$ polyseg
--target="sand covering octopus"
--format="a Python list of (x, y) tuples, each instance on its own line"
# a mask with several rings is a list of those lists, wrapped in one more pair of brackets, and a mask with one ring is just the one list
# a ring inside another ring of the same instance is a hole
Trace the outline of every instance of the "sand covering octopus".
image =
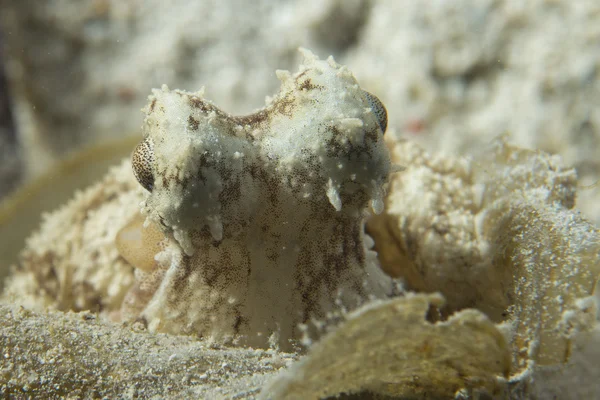
[[(350, 71), (330, 58), (323, 61), (304, 49), (304, 63), (296, 74), (277, 70), (281, 85), (280, 93), (267, 100), (267, 106), (248, 116), (231, 116), (203, 97), (203, 90), (193, 93), (164, 87), (154, 90), (144, 111), (143, 139), (132, 154), (132, 159), (108, 175), (101, 187), (78, 195), (74, 201), (87, 204), (85, 214), (75, 213), (70, 225), (84, 227), (76, 232), (83, 240), (61, 235), (67, 249), (59, 255), (55, 249), (40, 255), (34, 251), (22, 256), (24, 266), (45, 289), (17, 289), (21, 293), (35, 291), (46, 307), (70, 310), (98, 309), (115, 321), (140, 321), (152, 331), (187, 334), (256, 347), (278, 346), (287, 350), (307, 332), (302, 327), (314, 320), (323, 320), (375, 298), (384, 298), (396, 291), (396, 283), (379, 268), (370, 238), (364, 232), (364, 221), (370, 210), (382, 212), (386, 184), (392, 168), (383, 136), (388, 121), (385, 108), (378, 98), (362, 89)], [(72, 265), (73, 242), (85, 260)], [(139, 185), (132, 179), (131, 166)]]
[[(253, 346), (264, 346), (270, 335), (275, 333), (285, 345), (289, 339), (299, 337), (298, 326), (312, 318), (320, 319), (339, 307), (354, 308), (370, 297), (381, 297), (393, 291), (392, 281), (380, 270), (365, 243), (363, 224), (369, 204), (375, 212), (382, 212), (384, 191), (391, 167), (383, 136), (387, 122), (385, 107), (375, 96), (362, 90), (349, 70), (331, 59), (321, 60), (305, 50), (305, 60), (298, 73), (276, 72), (282, 83), (281, 91), (263, 109), (242, 117), (229, 115), (204, 98), (202, 91), (194, 93), (164, 88), (154, 91), (145, 110), (144, 139), (133, 152), (132, 163), (136, 178), (148, 192), (142, 207), (148, 222), (138, 219), (118, 235), (118, 244), (122, 255), (136, 267), (136, 282), (125, 299), (123, 313), (143, 318), (154, 329), (216, 337), (236, 337)], [(127, 237), (142, 237), (141, 244)]]
[[(264, 108), (248, 116), (231, 116), (204, 98), (203, 90), (194, 93), (164, 88), (154, 90), (145, 109), (144, 137), (131, 157), (61, 208), (46, 217), (41, 229), (29, 238), (16, 271), (8, 281), (2, 299), (38, 310), (92, 310), (114, 321), (143, 323), (149, 331), (193, 335), (223, 343), (290, 351), (324, 333), (304, 358), (264, 391), (264, 398), (313, 398), (365, 390), (391, 396), (451, 396), (462, 389), (484, 388), (497, 393), (516, 389), (503, 384), (507, 376), (527, 390), (529, 379), (540, 374), (561, 374), (552, 367), (585, 357), (586, 338), (597, 329), (597, 279), (600, 272), (600, 235), (575, 209), (576, 173), (554, 155), (512, 147), (501, 140), (480, 159), (461, 159), (428, 154), (413, 143), (383, 136), (387, 126), (385, 106), (374, 96), (363, 90), (346, 67), (304, 51), (305, 60), (296, 74), (278, 70), (282, 90)], [(320, 331), (326, 320), (338, 327), (329, 332)], [(380, 214), (368, 220), (368, 236), (363, 229), (371, 210)], [(393, 175), (396, 163), (407, 169)], [(403, 279), (403, 289), (390, 276)]]

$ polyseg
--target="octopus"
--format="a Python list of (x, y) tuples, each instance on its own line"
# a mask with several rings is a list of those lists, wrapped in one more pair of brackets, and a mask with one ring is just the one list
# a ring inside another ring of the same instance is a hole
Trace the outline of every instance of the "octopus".
[(307, 325), (361, 305), (370, 299), (390, 297), (397, 285), (379, 268), (371, 239), (364, 232), (364, 221), (371, 211), (381, 213), (386, 184), (392, 169), (383, 136), (387, 126), (387, 110), (378, 98), (362, 89), (349, 69), (330, 58), (323, 60), (303, 49), (304, 61), (298, 72), (276, 71), (282, 87), (264, 108), (245, 116), (233, 116), (223, 111), (198, 92), (171, 90), (166, 86), (153, 91), (144, 110), (143, 139), (134, 150), (131, 161), (135, 177), (146, 192), (141, 213), (119, 232), (116, 239), (119, 252), (135, 269), (135, 281), (125, 297), (120, 314), (122, 320), (142, 320), (151, 330), (208, 337), (224, 342), (258, 347), (277, 346), (286, 350), (306, 333)]
[[(19, 373), (28, 387), (33, 381), (21, 361), (39, 359), (19, 353), (44, 334), (61, 335), (49, 325), (35, 325), (26, 310), (95, 311), (103, 318), (135, 326), (138, 321), (150, 331), (195, 336), (227, 344), (298, 352), (298, 343), (311, 344), (305, 356), (260, 392), (263, 399), (318, 398), (365, 391), (387, 397), (465, 397), (485, 388), (491, 395), (539, 393), (575, 393), (582, 399), (596, 396), (575, 391), (573, 376), (594, 379), (598, 323), (599, 231), (575, 209), (577, 173), (556, 156), (510, 146), (502, 139), (480, 159), (470, 160), (429, 154), (413, 143), (383, 137), (387, 127), (387, 112), (380, 99), (362, 89), (347, 67), (304, 51), (304, 61), (297, 72), (277, 71), (282, 89), (263, 108), (248, 116), (230, 116), (204, 97), (204, 91), (154, 90), (144, 111), (143, 138), (127, 161), (45, 218), (39, 231), (31, 235), (0, 300), (25, 307), (17, 313), (5, 312), (6, 325), (22, 327), (23, 337), (9, 331), (6, 356), (11, 383)], [(88, 337), (94, 354), (68, 351), (88, 373), (89, 360), (137, 341), (104, 342), (111, 351), (94, 349), (98, 333)], [(391, 162), (408, 165), (402, 174), (390, 175), (399, 168)], [(55, 313), (50, 318), (75, 321)], [(402, 288), (389, 275), (402, 279)]]

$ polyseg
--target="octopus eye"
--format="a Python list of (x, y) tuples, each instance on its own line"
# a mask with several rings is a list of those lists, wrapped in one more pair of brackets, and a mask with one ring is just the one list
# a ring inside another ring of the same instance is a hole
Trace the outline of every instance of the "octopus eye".
[(139, 183), (147, 190), (151, 192), (154, 185), (153, 167), (154, 161), (153, 141), (148, 137), (137, 145), (132, 155), (132, 166), (134, 174)]
[(368, 92), (364, 91), (365, 95), (370, 106), (378, 121), (378, 123), (383, 133), (385, 133), (387, 126), (387, 111), (385, 107), (381, 101), (377, 97), (372, 94)]

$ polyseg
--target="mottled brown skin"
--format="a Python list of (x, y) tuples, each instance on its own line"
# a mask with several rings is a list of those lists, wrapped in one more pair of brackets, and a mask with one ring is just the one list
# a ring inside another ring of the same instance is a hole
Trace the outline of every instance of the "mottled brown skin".
[[(154, 185), (153, 167), (154, 159), (153, 143), (147, 136), (134, 150), (132, 154), (132, 166), (134, 174), (139, 183), (147, 190), (151, 192)], [(253, 114), (242, 116), (232, 116), (222, 111), (213, 105), (204, 101), (201, 99), (192, 97), (190, 101), (193, 103), (194, 107), (198, 108), (205, 112), (216, 112), (220, 117), (229, 119), (233, 122), (242, 126), (249, 125), (255, 126), (260, 124), (268, 119), (270, 113), (265, 110), (260, 110)], [(387, 119), (387, 110), (378, 97), (364, 90), (364, 94), (367, 99), (372, 110), (376, 117), (382, 133), (386, 132), (388, 120)], [(292, 103), (289, 99), (283, 98), (278, 101), (272, 108), (273, 111), (286, 115), (289, 114)], [(322, 89), (317, 85), (313, 85), (308, 78), (300, 84), (303, 90), (307, 90)], [(194, 117), (190, 116), (188, 120), (189, 127), (193, 130), (197, 132), (199, 123)], [(154, 110), (156, 100), (153, 100), (150, 107), (150, 113)], [(330, 151), (335, 151), (336, 144), (332, 142)], [(356, 151), (364, 151), (366, 148), (361, 148)]]
[[(129, 319), (143, 319), (151, 330), (208, 336), (225, 341), (234, 337), (237, 343), (258, 347), (269, 346), (271, 333), (279, 337), (273, 340), (282, 348), (291, 349), (290, 340), (298, 340), (303, 334), (298, 325), (328, 318), (343, 308), (352, 309), (373, 297), (386, 298), (393, 290), (393, 282), (379, 269), (374, 256), (365, 245), (363, 222), (370, 205), (375, 212), (381, 211), (383, 192), (390, 170), (389, 157), (383, 139), (388, 120), (385, 108), (379, 99), (361, 89), (350, 72), (332, 60), (318, 61), (310, 58), (304, 69), (295, 75), (281, 72), (282, 90), (266, 107), (250, 115), (232, 116), (203, 98), (203, 94), (163, 88), (155, 90), (147, 108), (144, 126), (146, 137), (134, 152), (132, 164), (136, 177), (148, 192), (142, 208), (149, 220), (161, 228), (165, 236), (164, 250), (151, 259), (143, 252), (128, 258), (143, 260), (145, 265), (136, 271), (136, 281), (123, 306), (123, 314)], [(146, 267), (148, 259), (157, 261), (154, 269)]]

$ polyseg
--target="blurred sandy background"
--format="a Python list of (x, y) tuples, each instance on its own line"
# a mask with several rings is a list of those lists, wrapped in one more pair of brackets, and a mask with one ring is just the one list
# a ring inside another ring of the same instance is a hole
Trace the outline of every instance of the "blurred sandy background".
[(600, 223), (599, 188), (594, 185), (600, 174), (600, 1), (529, 0), (265, 0), (249, 1), (69, 0), (0, 0), (1, 63), (6, 81), (0, 80), (0, 198), (8, 194), (15, 186), (42, 173), (59, 160), (81, 148), (123, 136), (139, 134), (143, 107), (151, 88), (167, 83), (170, 87), (193, 90), (206, 86), (206, 96), (231, 113), (246, 113), (263, 106), (265, 97), (277, 91), (276, 69), (295, 69), (299, 59), (298, 46), (308, 47), (323, 58), (332, 53), (337, 61), (348, 65), (364, 87), (379, 96), (388, 107), (390, 135), (417, 141), (432, 151), (466, 155), (483, 151), (496, 136), (507, 133), (513, 143), (557, 153), (577, 169), (582, 185), (578, 205), (591, 220)]

